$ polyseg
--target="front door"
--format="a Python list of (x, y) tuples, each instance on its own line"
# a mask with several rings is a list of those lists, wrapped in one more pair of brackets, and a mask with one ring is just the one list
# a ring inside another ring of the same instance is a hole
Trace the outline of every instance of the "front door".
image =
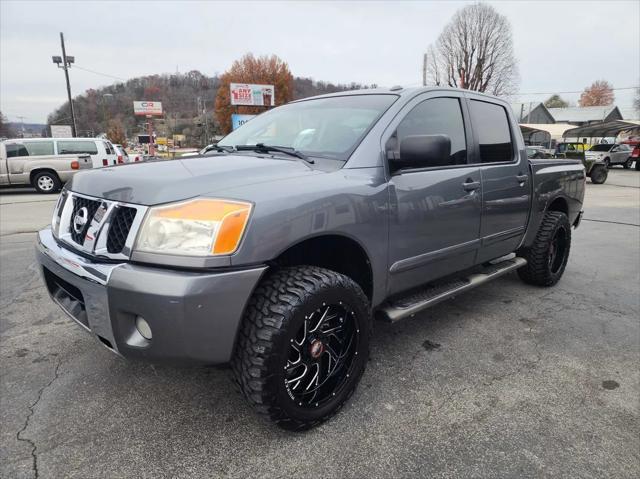
[(471, 140), (469, 129), (465, 127), (466, 108), (463, 98), (455, 92), (447, 92), (444, 98), (442, 92), (431, 92), (417, 98), (406, 106), (405, 116), (390, 128), (391, 134), (385, 146), (388, 156), (399, 155), (399, 145), (403, 138), (409, 135), (422, 135), (445, 134), (451, 139), (451, 149), (448, 164), (395, 171), (390, 162), (390, 194), (391, 214), (389, 236), (389, 294), (407, 290), (448, 274), (473, 266), (479, 242), (481, 195), (481, 181), (479, 165), (468, 165), (468, 156)]

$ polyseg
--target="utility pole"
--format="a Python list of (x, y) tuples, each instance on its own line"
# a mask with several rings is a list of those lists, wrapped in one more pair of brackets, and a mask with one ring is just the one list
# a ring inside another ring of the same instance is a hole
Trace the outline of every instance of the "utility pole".
[(63, 34), (61, 31), (60, 36), (62, 53), (62, 57), (56, 56), (51, 57), (53, 61), (59, 68), (63, 68), (65, 73), (66, 85), (72, 122), (72, 136), (77, 137), (77, 128), (74, 108), (72, 100), (71, 92), (68, 69), (70, 68), (72, 63), (76, 60), (73, 56), (67, 56), (65, 46)]
[(17, 118), (21, 120), (21, 133), (23, 139), (24, 137), (25, 130), (24, 127), (24, 116), (17, 116)]
[(427, 82), (427, 53), (424, 53), (423, 56), (423, 65), (422, 74), (423, 78), (422, 85), (425, 86), (426, 86)]

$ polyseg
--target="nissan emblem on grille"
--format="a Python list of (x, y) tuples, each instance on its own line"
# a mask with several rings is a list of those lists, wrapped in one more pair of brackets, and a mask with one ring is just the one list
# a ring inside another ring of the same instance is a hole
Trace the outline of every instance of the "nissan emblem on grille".
[(89, 215), (87, 207), (83, 207), (78, 210), (73, 219), (73, 228), (77, 234), (81, 234), (88, 220), (88, 215)]

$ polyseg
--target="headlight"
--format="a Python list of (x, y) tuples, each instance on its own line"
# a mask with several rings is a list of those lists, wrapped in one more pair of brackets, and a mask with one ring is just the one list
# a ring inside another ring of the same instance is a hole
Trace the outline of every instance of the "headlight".
[(160, 207), (152, 207), (148, 212), (137, 240), (135, 250), (140, 251), (167, 254), (197, 256), (233, 254), (238, 247), (249, 219), (252, 206), (250, 203), (233, 201), (210, 199), (196, 199)]

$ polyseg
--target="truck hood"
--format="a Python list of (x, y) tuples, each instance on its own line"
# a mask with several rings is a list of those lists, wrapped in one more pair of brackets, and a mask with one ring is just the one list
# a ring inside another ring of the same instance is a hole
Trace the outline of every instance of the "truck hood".
[(227, 189), (322, 173), (301, 161), (285, 159), (234, 154), (173, 160), (161, 160), (102, 168), (76, 174), (66, 186), (70, 190), (79, 193), (107, 199), (145, 205), (153, 205), (171, 202), (204, 195), (214, 195)]

